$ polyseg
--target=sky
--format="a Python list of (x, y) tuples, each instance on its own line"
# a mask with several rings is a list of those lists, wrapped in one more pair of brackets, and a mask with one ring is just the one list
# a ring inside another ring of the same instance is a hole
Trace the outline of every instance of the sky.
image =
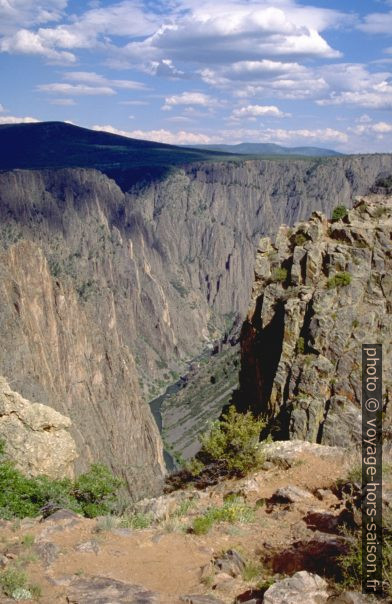
[(320, 146), (348, 153), (392, 151), (392, 0), (318, 0), (298, 2), (294, 0), (126, 0), (119, 2), (111, 0), (0, 0), (0, 123), (58, 120), (133, 137), (160, 141), (175, 144), (261, 142), (272, 142), (288, 146)]

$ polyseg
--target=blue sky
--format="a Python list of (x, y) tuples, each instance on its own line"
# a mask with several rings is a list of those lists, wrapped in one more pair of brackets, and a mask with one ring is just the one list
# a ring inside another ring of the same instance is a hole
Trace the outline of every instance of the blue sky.
[(0, 0), (0, 124), (24, 121), (59, 120), (130, 136), (180, 144), (251, 141), (280, 143), (287, 146), (316, 145), (354, 153), (392, 151), (392, 0), (345, 1), (317, 0), (299, 3), (294, 0), (126, 0), (119, 2), (108, 0)]

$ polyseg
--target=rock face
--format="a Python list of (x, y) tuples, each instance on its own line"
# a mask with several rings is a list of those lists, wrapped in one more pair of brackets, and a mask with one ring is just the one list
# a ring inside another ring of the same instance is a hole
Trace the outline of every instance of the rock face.
[(4, 172), (0, 174), (0, 342), (0, 371), (28, 400), (49, 404), (72, 419), (71, 431), (80, 453), (76, 470), (84, 470), (92, 460), (106, 463), (127, 479), (131, 491), (141, 497), (158, 491), (164, 471), (161, 441), (146, 401), (155, 397), (182, 372), (185, 360), (195, 356), (221, 334), (237, 313), (244, 313), (249, 301), (255, 248), (261, 235), (274, 232), (280, 223), (306, 219), (314, 208), (329, 213), (338, 200), (350, 204), (352, 193), (364, 194), (381, 173), (392, 172), (392, 155), (379, 155), (350, 158), (333, 158), (320, 160), (246, 161), (235, 164), (195, 164), (172, 173), (167, 179), (137, 186), (125, 194), (114, 181), (94, 170), (76, 169)]
[(76, 445), (68, 430), (71, 425), (71, 420), (48, 406), (37, 403), (31, 403), (12, 390), (4, 379), (0, 376), (0, 439), (5, 441), (5, 453), (26, 476), (46, 475), (55, 479), (74, 476), (74, 462), (77, 457)]
[(258, 247), (251, 306), (242, 333), (242, 359), (240, 401), (244, 406), (249, 402), (256, 411), (265, 413), (282, 438), (299, 439), (340, 446), (359, 441), (361, 430), (361, 343), (379, 343), (383, 344), (386, 437), (390, 433), (391, 413), (390, 407), (391, 385), (390, 379), (392, 263), (391, 255), (392, 197), (372, 196), (359, 200), (343, 221), (331, 222), (319, 212), (314, 213), (308, 222), (298, 223), (292, 228), (281, 226), (273, 244), (269, 238), (262, 239)]

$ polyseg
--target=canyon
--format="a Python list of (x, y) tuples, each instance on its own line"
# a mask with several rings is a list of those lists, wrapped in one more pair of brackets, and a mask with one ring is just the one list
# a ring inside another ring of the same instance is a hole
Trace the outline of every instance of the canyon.
[(160, 178), (133, 182), (129, 189), (95, 168), (17, 169), (0, 171), (0, 272), (1, 276), (0, 335), (0, 372), (15, 391), (33, 403), (44, 403), (73, 420), (70, 430), (79, 454), (75, 467), (77, 474), (94, 461), (101, 461), (125, 478), (134, 499), (160, 492), (165, 472), (162, 441), (148, 404), (181, 376), (189, 361), (209, 349), (245, 317), (251, 297), (256, 251), (261, 237), (275, 234), (281, 224), (293, 225), (308, 218), (316, 210), (329, 216), (338, 203), (351, 207), (354, 196), (367, 194), (380, 175), (392, 173), (391, 154), (313, 159), (238, 160), (231, 162), (195, 162), (176, 167)]

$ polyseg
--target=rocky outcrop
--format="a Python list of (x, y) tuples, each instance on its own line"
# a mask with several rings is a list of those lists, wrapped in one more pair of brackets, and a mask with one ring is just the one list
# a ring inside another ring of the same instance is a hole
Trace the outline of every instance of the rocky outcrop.
[(267, 415), (271, 427), (283, 438), (293, 438), (346, 447), (351, 442), (359, 442), (361, 431), (361, 343), (379, 343), (383, 344), (385, 433), (389, 435), (391, 419), (390, 398), (391, 394), (391, 370), (390, 361), (392, 325), (391, 315), (392, 269), (391, 246), (392, 212), (392, 197), (371, 196), (358, 199), (355, 206), (342, 221), (331, 222), (321, 213), (315, 211), (308, 222), (296, 223), (293, 228), (281, 226), (273, 244), (269, 238), (263, 238), (258, 246), (251, 306), (242, 333), (242, 360), (240, 402), (244, 406), (251, 404), (256, 411)]
[(48, 406), (37, 403), (31, 403), (12, 390), (4, 379), (0, 376), (0, 440), (4, 440), (6, 456), (15, 463), (15, 466), (27, 476), (45, 475), (55, 479), (74, 476), (74, 462), (78, 456), (75, 443), (68, 431), (71, 425), (71, 420)]
[(21, 394), (33, 402), (48, 404), (72, 419), (71, 431), (80, 454), (76, 470), (84, 470), (92, 460), (106, 463), (126, 478), (133, 493), (143, 496), (158, 490), (164, 470), (161, 441), (146, 401), (156, 397), (184, 370), (185, 364), (219, 337), (238, 313), (244, 313), (249, 301), (255, 248), (261, 235), (274, 232), (280, 223), (306, 219), (314, 208), (329, 213), (338, 200), (349, 204), (353, 193), (364, 194), (381, 173), (392, 172), (392, 156), (386, 155), (316, 160), (243, 161), (235, 163), (193, 165), (175, 170), (165, 179), (135, 186), (125, 194), (113, 180), (94, 170), (78, 169), (30, 171), (18, 170), (0, 173), (0, 298), (0, 373), (7, 377)]

